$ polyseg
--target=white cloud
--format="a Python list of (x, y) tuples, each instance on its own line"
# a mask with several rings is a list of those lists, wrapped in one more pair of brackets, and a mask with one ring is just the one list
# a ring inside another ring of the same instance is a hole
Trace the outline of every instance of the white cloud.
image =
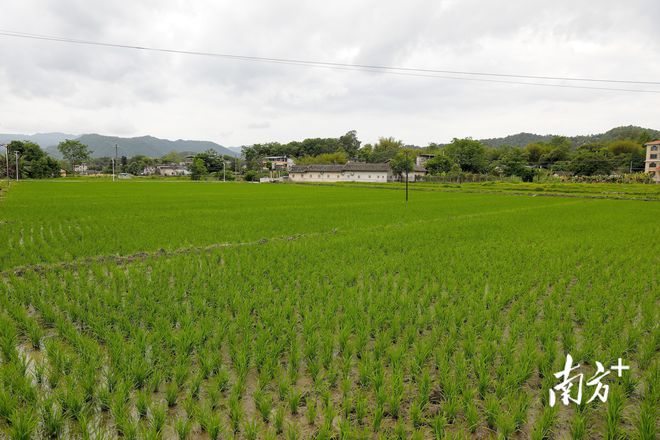
[[(658, 95), (604, 91), (564, 89), (411, 77), (250, 62), (0, 37), (0, 132), (62, 131), (207, 139), (227, 145), (339, 135), (354, 128), (365, 143), (389, 135), (417, 144), (448, 140), (455, 136), (491, 137), (523, 131), (570, 134), (598, 132), (624, 123), (659, 127)], [(26, 0), (3, 5), (0, 28), (10, 30), (136, 45), (273, 57), (456, 70), (562, 76), (660, 80), (660, 28), (655, 21), (660, 14), (660, 3), (654, 0), (532, 1), (427, 0), (350, 2), (343, 0), (330, 3), (286, 0), (276, 2), (182, 1), (105, 2), (97, 0)]]

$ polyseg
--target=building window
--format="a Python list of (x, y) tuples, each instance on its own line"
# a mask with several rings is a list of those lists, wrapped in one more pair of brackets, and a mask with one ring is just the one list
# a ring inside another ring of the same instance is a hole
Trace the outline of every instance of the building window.
[(650, 168), (654, 168), (656, 167), (656, 163), (655, 162), (651, 162), (649, 165)]
[(650, 158), (653, 159), (657, 159), (657, 154), (650, 154)]
[(655, 145), (651, 147), (651, 151), (658, 151), (658, 147), (659, 146)]

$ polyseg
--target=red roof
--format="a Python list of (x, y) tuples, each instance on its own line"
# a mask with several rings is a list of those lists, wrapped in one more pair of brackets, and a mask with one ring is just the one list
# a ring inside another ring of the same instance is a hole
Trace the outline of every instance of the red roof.
[(660, 140), (653, 140), (655, 141), (651, 141), (644, 144), (645, 145), (660, 145)]

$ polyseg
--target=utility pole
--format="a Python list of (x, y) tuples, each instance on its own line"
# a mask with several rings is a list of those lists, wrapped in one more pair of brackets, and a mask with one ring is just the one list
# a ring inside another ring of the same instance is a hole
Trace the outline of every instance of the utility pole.
[(630, 163), (630, 167), (629, 172), (631, 175), (633, 171), (633, 162), (631, 159)]
[(19, 179), (19, 155), (18, 151), (15, 151), (16, 163), (16, 180), (18, 183)]
[(406, 201), (407, 204), (408, 202), (408, 197), (409, 199), (408, 190), (408, 184), (409, 178), (408, 180), (409, 174), (408, 176), (409, 170), (408, 153), (406, 150), (405, 154), (406, 160), (405, 167), (406, 165), (405, 172), (406, 172), (405, 181)]
[(223, 160), (223, 182), (226, 182), (226, 162), (227, 161)]
[(8, 184), (10, 183), (9, 166), (9, 153), (8, 144), (4, 144), (3, 146), (5, 147), (6, 151), (6, 176)]
[(112, 180), (114, 183), (115, 179), (115, 159), (113, 158), (111, 159), (112, 163)]

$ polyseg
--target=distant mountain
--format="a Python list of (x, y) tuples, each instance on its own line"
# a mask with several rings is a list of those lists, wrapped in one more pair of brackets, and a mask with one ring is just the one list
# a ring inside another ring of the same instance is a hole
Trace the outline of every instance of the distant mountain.
[(74, 139), (78, 135), (61, 133), (56, 132), (54, 133), (38, 133), (33, 135), (17, 134), (0, 134), (0, 143), (6, 143), (13, 140), (30, 141), (39, 145), (44, 149), (50, 146), (55, 146), (65, 139)]
[(242, 147), (225, 147), (233, 151), (238, 155), (240, 156), (242, 153)]
[(554, 135), (541, 135), (530, 133), (522, 132), (517, 134), (504, 137), (497, 138), (481, 139), (480, 141), (485, 144), (492, 147), (499, 147), (507, 145), (510, 146), (524, 146), (530, 143), (537, 142), (548, 142)]
[[(634, 126), (620, 126), (612, 129), (604, 133), (588, 135), (582, 135), (567, 137), (576, 147), (586, 143), (599, 142), (607, 142), (622, 139), (641, 139), (645, 138), (656, 139), (660, 139), (660, 131), (658, 130)], [(542, 135), (522, 132), (520, 133), (499, 138), (481, 139), (480, 141), (485, 144), (494, 147), (500, 147), (505, 145), (522, 147), (530, 143), (537, 142), (547, 142), (555, 136), (553, 135)]]
[[(85, 144), (92, 150), (94, 157), (109, 156), (114, 156), (115, 152), (115, 145), (118, 145), (118, 156), (129, 156), (142, 155), (154, 157), (160, 157), (172, 151), (183, 152), (197, 153), (212, 149), (221, 154), (236, 156), (235, 152), (211, 141), (179, 140), (172, 141), (151, 136), (146, 136), (127, 138), (99, 135), (100, 134), (85, 134), (76, 138), (76, 139)], [(49, 153), (56, 155), (58, 149), (54, 148), (46, 148)]]

